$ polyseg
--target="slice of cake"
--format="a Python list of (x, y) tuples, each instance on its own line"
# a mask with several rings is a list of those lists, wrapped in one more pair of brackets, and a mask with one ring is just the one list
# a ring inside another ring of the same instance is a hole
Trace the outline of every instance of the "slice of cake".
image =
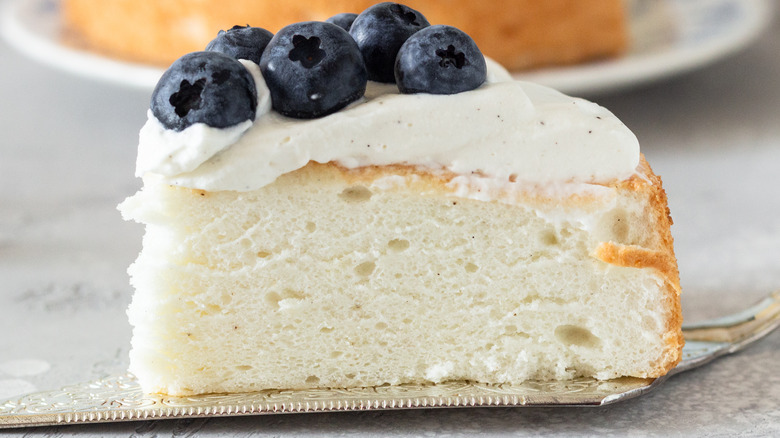
[(129, 312), (133, 333), (130, 367), (145, 391), (179, 395), (283, 388), (354, 387), (461, 380), (510, 385), (532, 379), (659, 377), (678, 363), (682, 346), (679, 283), (665, 195), (660, 180), (641, 157), (636, 137), (606, 108), (535, 85), (511, 81), (505, 70), (482, 56), (467, 35), (443, 25), (409, 31), (410, 22), (423, 23), (424, 17), (387, 24), (396, 16), (381, 8), (364, 11), (382, 37), (406, 35), (392, 66), (397, 84), (366, 82), (381, 62), (367, 54), (373, 35), (355, 38), (330, 23), (305, 23), (289, 26), (272, 37), (258, 65), (209, 51), (189, 54), (172, 65), (157, 87), (139, 145), (138, 175), (144, 178), (144, 189), (119, 206), (125, 217), (147, 225), (142, 252), (130, 271), (135, 293)]

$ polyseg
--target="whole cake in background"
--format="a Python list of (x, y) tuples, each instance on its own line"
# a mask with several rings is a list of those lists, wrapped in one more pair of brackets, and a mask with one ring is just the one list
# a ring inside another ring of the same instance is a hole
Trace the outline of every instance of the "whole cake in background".
[[(211, 0), (61, 0), (66, 30), (78, 43), (116, 57), (167, 66), (183, 54), (202, 49), (220, 29), (225, 29), (237, 24), (257, 26), (275, 32), (292, 22), (322, 20), (343, 12), (358, 13), (379, 1), (373, 0), (233, 0), (229, 1)], [(472, 36), (487, 56), (494, 58), (510, 70), (528, 69), (542, 66), (571, 64), (622, 55), (630, 44), (626, 0), (493, 0), (486, 2), (467, 0), (408, 0), (407, 5), (423, 12), (432, 24), (447, 24), (460, 28)]]
[(484, 55), (469, 35), (452, 26), (432, 25), (422, 13), (401, 4), (381, 3), (354, 15), (338, 15), (326, 22), (294, 23), (274, 33), (240, 25), (220, 32), (205, 51), (189, 53), (171, 64), (154, 91), (146, 125), (141, 130), (136, 172), (145, 186), (119, 206), (124, 217), (146, 225), (143, 249), (130, 271), (135, 293), (128, 313), (133, 330), (130, 368), (145, 391), (177, 395), (283, 389), (419, 384), (464, 380), (495, 384), (516, 384), (532, 379), (661, 377), (679, 362), (682, 348), (679, 280), (670, 231), (671, 220), (661, 182), (642, 157), (636, 137), (608, 109), (537, 85), (512, 81), (507, 71)]

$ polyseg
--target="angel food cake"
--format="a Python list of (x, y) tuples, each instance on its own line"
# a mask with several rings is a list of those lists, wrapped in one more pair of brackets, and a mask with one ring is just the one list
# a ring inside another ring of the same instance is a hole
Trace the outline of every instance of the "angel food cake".
[[(219, 29), (238, 24), (249, 24), (275, 31), (292, 22), (325, 19), (337, 13), (357, 13), (378, 2), (374, 0), (234, 0), (227, 2), (220, 0), (61, 0), (62, 16), (69, 35), (82, 45), (125, 59), (167, 65), (185, 53), (203, 48)], [(468, 32), (478, 43), (484, 52), (513, 71), (552, 65), (566, 65), (620, 56), (626, 53), (630, 43), (628, 6), (626, 0), (493, 0), (486, 2), (467, 0), (409, 0), (407, 4), (424, 12), (432, 23), (447, 23)]]
[[(322, 387), (355, 387), (464, 380), (511, 385), (531, 379), (658, 377), (679, 362), (682, 344), (678, 277), (665, 192), (640, 153), (636, 137), (608, 109), (537, 85), (512, 81), (506, 71), (482, 55), (469, 36), (449, 26), (428, 26), (419, 12), (390, 3), (369, 8), (359, 16), (349, 33), (333, 24), (313, 22), (293, 24), (273, 35), (248, 27), (222, 33), (208, 51), (186, 55), (169, 68), (154, 93), (148, 121), (141, 132), (137, 168), (145, 186), (120, 206), (124, 217), (146, 224), (142, 252), (129, 271), (136, 291), (129, 312), (133, 332), (130, 368), (145, 391), (176, 395)], [(249, 45), (262, 52), (257, 65), (248, 53), (231, 56)]]

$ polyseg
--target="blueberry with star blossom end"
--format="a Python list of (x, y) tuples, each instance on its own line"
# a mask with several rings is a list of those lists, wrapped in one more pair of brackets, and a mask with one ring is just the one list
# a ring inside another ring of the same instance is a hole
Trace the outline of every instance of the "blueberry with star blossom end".
[(258, 98), (255, 81), (247, 69), (238, 61), (222, 53), (205, 51), (187, 54), (175, 61), (161, 77), (152, 94), (151, 107), (152, 113), (166, 128), (177, 131), (181, 131), (194, 124), (201, 123), (217, 128), (226, 128), (255, 118)]
[(415, 34), (407, 40), (400, 50), (395, 65), (395, 75), (399, 90), (403, 93), (455, 94), (476, 89), (486, 81), (487, 69), (485, 58), (473, 40), (465, 33), (451, 26), (437, 25), (425, 29)]
[(263, 28), (247, 26), (236, 26), (226, 31), (220, 30), (216, 38), (211, 41), (206, 47), (205, 51), (214, 51), (223, 53), (236, 59), (246, 59), (258, 63), (265, 48), (274, 35), (269, 31)]
[(426, 18), (419, 12), (406, 6), (396, 3), (386, 2), (372, 6), (361, 13), (355, 20), (350, 29), (350, 33), (359, 46), (365, 60), (370, 80), (385, 83), (391, 83), (395, 82), (393, 67), (399, 50), (409, 37), (430, 25)]
[(266, 48), (261, 59), (260, 66), (263, 76), (270, 91), (273, 108), (278, 112), (289, 117), (307, 119), (323, 117), (339, 110), (362, 97), (365, 93), (367, 82), (367, 74), (365, 64), (356, 43), (345, 30), (334, 24), (322, 22), (304, 22), (287, 26), (277, 33)]

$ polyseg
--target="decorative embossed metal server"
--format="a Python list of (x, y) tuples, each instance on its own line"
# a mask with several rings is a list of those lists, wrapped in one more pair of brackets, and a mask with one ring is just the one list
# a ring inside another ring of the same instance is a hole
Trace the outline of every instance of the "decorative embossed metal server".
[(683, 360), (667, 377), (656, 379), (623, 378), (607, 381), (590, 379), (544, 382), (527, 382), (519, 386), (482, 384), (470, 382), (452, 382), (434, 385), (411, 385), (348, 389), (288, 390), (270, 390), (255, 393), (182, 397), (143, 394), (133, 376), (127, 375), (107, 378), (87, 383), (68, 386), (56, 391), (36, 393), (0, 402), (0, 428), (156, 419), (291, 413), (457, 407), (558, 406), (599, 406), (613, 403), (641, 395), (657, 387), (671, 375), (695, 368), (723, 355), (735, 352), (765, 336), (780, 325), (780, 290), (746, 311), (730, 316), (684, 328), (686, 343)]

